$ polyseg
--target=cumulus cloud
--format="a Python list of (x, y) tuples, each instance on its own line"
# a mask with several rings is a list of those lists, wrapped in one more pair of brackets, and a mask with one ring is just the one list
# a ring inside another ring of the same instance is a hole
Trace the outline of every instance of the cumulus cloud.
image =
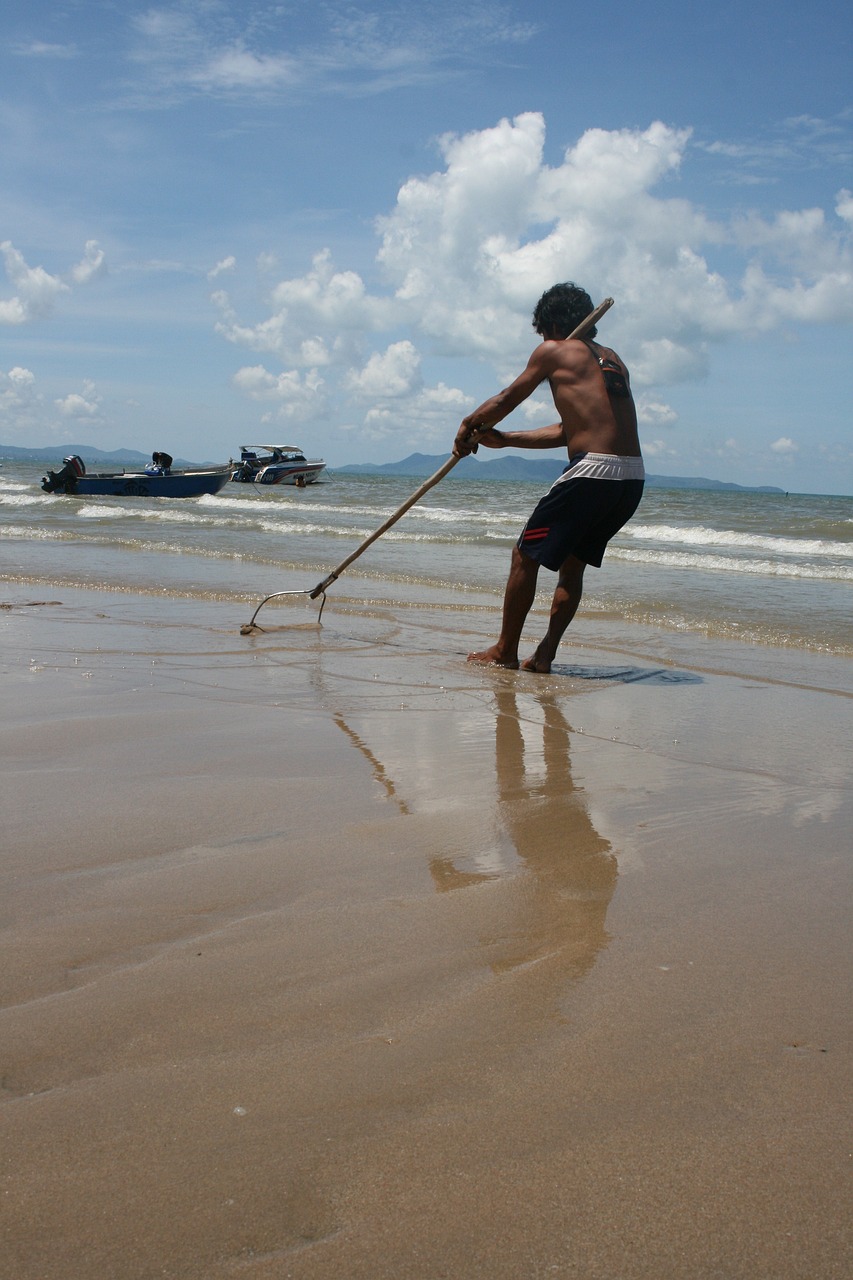
[(422, 386), (419, 354), (411, 342), (407, 340), (390, 345), (384, 352), (373, 353), (361, 370), (351, 370), (346, 379), (346, 389), (359, 398), (374, 399), (395, 398), (410, 395)]
[(14, 366), (5, 372), (0, 369), (0, 425), (9, 443), (32, 444), (45, 435), (59, 441), (73, 441), (80, 427), (101, 428), (105, 423), (101, 394), (92, 380), (84, 380), (79, 388), (58, 396), (53, 388), (51, 392), (42, 391), (37, 374), (24, 366)]
[(835, 208), (837, 215), (847, 223), (853, 225), (853, 193), (846, 189), (842, 189), (837, 195)]
[(84, 258), (75, 266), (71, 270), (71, 278), (74, 284), (85, 284), (104, 271), (105, 267), (105, 254), (94, 239), (86, 242)]
[(431, 387), (423, 387), (413, 395), (400, 400), (374, 404), (367, 411), (359, 431), (362, 438), (375, 441), (399, 437), (408, 431), (421, 443), (434, 440), (447, 443), (448, 423), (453, 423), (464, 415), (471, 403), (462, 391), (439, 383)]
[[(714, 219), (678, 194), (677, 173), (690, 159), (691, 131), (653, 122), (647, 129), (588, 130), (552, 165), (545, 161), (545, 120), (530, 111), (485, 129), (439, 139), (441, 165), (432, 173), (411, 178), (401, 186), (393, 209), (377, 219), (376, 262), (382, 284), (369, 288), (359, 273), (335, 264), (328, 250), (318, 251), (305, 275), (275, 282), (267, 293), (267, 315), (249, 322), (239, 316), (226, 292), (212, 295), (220, 313), (217, 329), (229, 341), (278, 359), (287, 369), (326, 369), (326, 393), (366, 404), (365, 421), (380, 426), (396, 415), (384, 402), (397, 397), (423, 407), (431, 359), (477, 359), (488, 364), (501, 384), (514, 377), (535, 342), (529, 315), (538, 294), (556, 280), (577, 279), (598, 299), (611, 294), (618, 304), (606, 319), (607, 336), (627, 359), (645, 423), (664, 427), (676, 420), (664, 388), (706, 376), (716, 344), (793, 324), (853, 322), (853, 195), (840, 191), (831, 212), (816, 208), (780, 210), (771, 218)], [(544, 415), (543, 401), (527, 406), (532, 420)]]
[(799, 452), (799, 447), (794, 441), (787, 437), (781, 437), (770, 445), (771, 450), (776, 453), (782, 455), (789, 455)]
[(219, 261), (207, 274), (208, 280), (213, 280), (220, 275), (226, 272), (233, 272), (236, 267), (236, 258), (232, 255), (230, 255)]
[(353, 364), (361, 354), (366, 336), (394, 323), (394, 305), (389, 299), (370, 297), (360, 276), (354, 271), (337, 271), (327, 249), (315, 255), (310, 271), (303, 277), (279, 282), (272, 288), (269, 299), (272, 312), (268, 318), (254, 325), (241, 324), (226, 291), (218, 290), (211, 297), (221, 314), (216, 329), (230, 341), (263, 352), (275, 353), (284, 363), (301, 367), (334, 361), (341, 364)]
[(638, 419), (641, 424), (651, 426), (670, 426), (678, 420), (678, 413), (668, 404), (648, 394), (641, 394), (636, 397), (636, 404)]
[(298, 370), (288, 370), (278, 374), (271, 374), (262, 364), (239, 369), (232, 379), (234, 385), (252, 400), (272, 402), (276, 405), (276, 417), (282, 420), (314, 420), (321, 416), (325, 408), (325, 389), (323, 380), (315, 369), (304, 373)]
[(95, 384), (89, 380), (83, 382), (82, 393), (70, 393), (63, 397), (55, 400), (56, 407), (63, 418), (68, 418), (91, 423), (99, 420), (101, 399), (96, 391)]
[(0, 299), (0, 323), (17, 325), (49, 315), (53, 309), (57, 298), (62, 294), (69, 292), (69, 286), (58, 277), (51, 275), (41, 267), (30, 268), (20, 252), (7, 240), (0, 245), (4, 260), (7, 278), (16, 292), (12, 298)]
[[(50, 274), (42, 266), (30, 267), (19, 250), (8, 240), (0, 244), (8, 281), (15, 292), (11, 297), (0, 298), (0, 324), (19, 325), (47, 318), (53, 311), (59, 297), (71, 292), (71, 287), (61, 276)], [(86, 242), (84, 258), (68, 272), (69, 277), (73, 285), (86, 284), (104, 269), (104, 254), (95, 240)]]
[(677, 456), (677, 452), (673, 447), (671, 442), (669, 443), (662, 439), (659, 438), (655, 439), (644, 439), (643, 444), (643, 452), (648, 457), (657, 459)]
[(27, 423), (39, 399), (36, 390), (36, 376), (29, 370), (20, 366), (15, 366), (7, 372), (0, 371), (0, 420), (7, 426), (16, 426), (23, 420)]

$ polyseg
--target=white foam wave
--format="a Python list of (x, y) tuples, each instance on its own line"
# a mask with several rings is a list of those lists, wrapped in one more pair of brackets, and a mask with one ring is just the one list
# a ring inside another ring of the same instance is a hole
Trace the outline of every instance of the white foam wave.
[(624, 533), (631, 538), (689, 546), (729, 547), (746, 551), (765, 550), (777, 555), (836, 557), (853, 559), (853, 544), (820, 539), (790, 538), (767, 535), (760, 535), (729, 529), (720, 530), (698, 525), (687, 527), (664, 525), (647, 525), (632, 523), (625, 527)]
[(110, 508), (95, 504), (90, 505), (84, 505), (77, 508), (75, 514), (82, 519), (89, 519), (94, 520), (112, 518), (117, 515), (128, 514), (132, 514), (119, 508)]
[[(226, 506), (230, 509), (256, 514), (264, 513), (280, 515), (293, 513), (317, 515), (346, 516), (357, 519), (370, 519), (382, 524), (393, 512), (394, 508), (375, 505), (356, 505), (348, 506), (344, 503), (315, 502), (302, 496), (288, 499), (284, 494), (280, 499), (217, 497), (211, 499), (219, 509)], [(415, 504), (405, 515), (406, 520), (428, 523), (460, 525), (470, 521), (488, 525), (502, 524), (506, 517), (502, 514), (495, 514), (482, 510), (460, 508), (460, 509)]]
[(707, 554), (692, 554), (688, 552), (643, 550), (633, 550), (612, 545), (608, 550), (608, 556), (658, 566), (685, 568), (731, 573), (830, 581), (853, 582), (853, 567), (805, 564), (799, 564), (788, 561), (762, 560)]
[(16, 540), (35, 541), (60, 540), (70, 535), (43, 525), (36, 525), (32, 527), (23, 527), (19, 525), (5, 525), (0, 527), (0, 537)]
[(34, 505), (41, 505), (45, 500), (47, 495), (41, 494), (35, 494), (30, 491), (25, 491), (22, 486), (20, 491), (0, 491), (0, 505), (19, 508)]
[(121, 505), (94, 503), (80, 506), (75, 509), (75, 513), (79, 518), (97, 520), (116, 519), (140, 520), (158, 523), (169, 523), (208, 528), (212, 527), (231, 526), (239, 528), (244, 526), (244, 522), (236, 520), (218, 520), (212, 515), (195, 513), (190, 506), (170, 507), (149, 507), (129, 508)]

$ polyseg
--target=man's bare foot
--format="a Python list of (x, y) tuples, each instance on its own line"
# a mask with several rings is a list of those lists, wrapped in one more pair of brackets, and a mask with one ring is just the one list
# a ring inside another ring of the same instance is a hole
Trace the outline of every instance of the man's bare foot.
[(518, 658), (509, 658), (495, 645), (484, 651), (469, 653), (467, 662), (474, 662), (486, 665), (493, 665), (506, 669), (517, 670), (519, 666)]
[(521, 670), (544, 674), (549, 674), (551, 671), (551, 660), (544, 651), (541, 643), (531, 656), (521, 663)]

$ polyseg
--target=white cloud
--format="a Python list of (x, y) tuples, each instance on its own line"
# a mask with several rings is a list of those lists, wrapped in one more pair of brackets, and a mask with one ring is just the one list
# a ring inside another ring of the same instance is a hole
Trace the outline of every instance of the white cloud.
[(398, 437), (407, 432), (421, 444), (427, 441), (439, 441), (446, 444), (448, 439), (448, 425), (460, 420), (471, 403), (462, 391), (440, 383), (435, 386), (421, 389), (403, 403), (373, 405), (366, 413), (358, 434), (363, 438), (376, 441)]
[(785, 437), (781, 437), (770, 445), (771, 450), (776, 453), (782, 455), (789, 455), (799, 452), (799, 447), (792, 439)]
[(78, 52), (76, 45), (72, 44), (49, 43), (35, 40), (34, 41), (13, 45), (12, 50), (16, 55), (25, 57), (40, 58), (68, 59), (76, 57)]
[(678, 456), (676, 451), (671, 444), (661, 439), (643, 439), (643, 452), (649, 458), (657, 458), (674, 457)]
[(836, 198), (836, 204), (835, 209), (838, 216), (849, 224), (853, 224), (853, 193), (846, 189), (841, 189)]
[(653, 426), (669, 426), (678, 420), (678, 414), (670, 405), (647, 394), (641, 394), (636, 397), (636, 404), (638, 419), (642, 425)]
[[(287, 369), (326, 370), (325, 394), (365, 402), (366, 424), (380, 432), (401, 415), (384, 403), (390, 395), (423, 406), (430, 358), (484, 359), (504, 384), (517, 373), (535, 342), (529, 318), (538, 294), (557, 280), (578, 279), (597, 299), (610, 294), (618, 304), (606, 319), (606, 334), (629, 363), (644, 423), (666, 427), (676, 419), (661, 389), (707, 375), (714, 344), (793, 324), (853, 322), (852, 195), (840, 191), (833, 215), (818, 208), (781, 210), (772, 218), (713, 219), (679, 195), (673, 179), (689, 160), (690, 132), (657, 122), (642, 130), (589, 129), (551, 166), (544, 160), (545, 124), (541, 114), (529, 112), (486, 129), (439, 139), (442, 164), (435, 172), (405, 181), (390, 212), (377, 220), (377, 260), (385, 287), (370, 289), (358, 272), (336, 267), (328, 250), (317, 253), (304, 276), (279, 280), (269, 289), (267, 317), (248, 323), (238, 316), (227, 293), (212, 295), (221, 313), (217, 329), (231, 342), (279, 359)], [(539, 400), (528, 407), (530, 421), (546, 413)]]
[(238, 45), (217, 53), (190, 75), (190, 81), (207, 90), (259, 89), (299, 82), (300, 68), (296, 60), (286, 54), (273, 55), (256, 54)]
[(37, 433), (49, 433), (60, 438), (67, 437), (67, 428), (81, 422), (91, 425), (101, 422), (100, 411), (100, 398), (92, 381), (84, 381), (81, 394), (74, 392), (49, 403), (38, 387), (36, 375), (27, 368), (16, 366), (5, 372), (0, 371), (0, 425), (10, 438), (23, 444), (34, 442)]
[(7, 277), (16, 292), (15, 296), (7, 299), (0, 299), (0, 323), (17, 325), (48, 316), (53, 309), (56, 300), (61, 294), (69, 292), (69, 287), (57, 276), (52, 276), (41, 267), (30, 268), (19, 251), (8, 241), (4, 241), (0, 246), (4, 259)]
[(30, 370), (16, 365), (7, 372), (0, 371), (0, 421), (7, 427), (16, 427), (21, 423), (25, 424), (29, 422), (33, 411), (36, 407), (40, 398), (37, 393), (35, 376)]
[[(0, 244), (7, 278), (15, 291), (13, 296), (0, 300), (0, 324), (19, 325), (47, 318), (53, 311), (58, 299), (72, 290), (60, 276), (50, 274), (41, 266), (29, 267), (20, 251), (8, 240)], [(70, 269), (69, 276), (75, 285), (87, 283), (104, 269), (104, 255), (94, 240), (86, 242), (84, 259)]]
[(276, 375), (272, 374), (262, 365), (241, 368), (233, 377), (233, 384), (250, 398), (256, 401), (273, 401), (276, 405), (276, 416), (281, 420), (318, 418), (325, 409), (325, 388), (323, 380), (315, 369), (304, 373), (297, 370), (289, 370)]
[(301, 278), (279, 281), (270, 293), (271, 316), (253, 326), (240, 323), (227, 293), (219, 290), (211, 296), (222, 315), (216, 329), (231, 342), (262, 352), (274, 353), (285, 363), (301, 367), (318, 363), (316, 353), (322, 348), (322, 362), (352, 365), (361, 355), (364, 335), (380, 330), (394, 321), (394, 308), (386, 299), (370, 297), (360, 276), (354, 271), (337, 271), (327, 249), (314, 256), (311, 270)]
[(219, 261), (207, 274), (207, 278), (211, 281), (220, 275), (226, 272), (233, 272), (236, 267), (236, 258), (232, 255), (230, 255)]
[(62, 417), (91, 422), (99, 420), (101, 397), (96, 393), (95, 385), (91, 380), (85, 380), (83, 386), (82, 393), (70, 393), (64, 397), (54, 401)]
[(534, 24), (513, 22), (501, 6), (460, 7), (451, 0), (424, 13), (410, 6), (375, 3), (365, 8), (315, 7), (316, 35), (298, 44), (293, 40), (294, 28), (283, 9), (247, 13), (236, 31), (235, 13), (221, 6), (206, 5), (195, 14), (189, 6), (182, 9), (151, 8), (131, 20), (138, 41), (131, 58), (137, 69), (138, 92), (162, 103), (164, 93), (176, 101), (190, 94), (260, 100), (304, 99), (320, 95), (370, 96), (406, 86), (421, 86), (461, 75), (460, 60), (480, 66), (496, 64), (502, 47), (525, 43), (537, 32)]
[(86, 284), (97, 275), (102, 273), (105, 268), (105, 254), (94, 239), (86, 242), (84, 259), (70, 270), (72, 281), (76, 284)]
[(383, 353), (373, 353), (362, 369), (350, 371), (346, 379), (346, 389), (359, 398), (375, 399), (394, 398), (409, 395), (421, 388), (422, 382), (419, 356), (411, 341), (402, 341), (391, 345)]

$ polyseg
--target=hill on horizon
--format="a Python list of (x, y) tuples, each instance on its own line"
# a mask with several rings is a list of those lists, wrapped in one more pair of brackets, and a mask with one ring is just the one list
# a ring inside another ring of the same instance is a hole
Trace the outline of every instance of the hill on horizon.
[[(473, 455), (461, 460), (449, 474), (446, 479), (472, 479), (492, 481), (525, 481), (551, 485), (565, 468), (565, 462), (558, 459), (531, 459), (509, 456), (483, 461)], [(433, 473), (446, 461), (447, 455), (428, 455), (415, 453), (398, 462), (382, 464), (350, 464), (329, 469), (335, 473), (396, 475), (418, 477), (427, 477)], [(701, 477), (670, 476), (646, 474), (646, 484), (651, 487), (754, 492), (784, 494), (784, 490), (774, 486), (748, 486)]]
[[(0, 459), (25, 462), (30, 461), (42, 463), (59, 462), (66, 456), (77, 454), (87, 463), (122, 465), (126, 464), (143, 466), (151, 460), (151, 454), (124, 448), (111, 451), (105, 451), (93, 446), (78, 444), (55, 445), (42, 448), (22, 447), (0, 444)], [(175, 458), (172, 464), (177, 467), (199, 465), (203, 464), (189, 462), (185, 459)]]

